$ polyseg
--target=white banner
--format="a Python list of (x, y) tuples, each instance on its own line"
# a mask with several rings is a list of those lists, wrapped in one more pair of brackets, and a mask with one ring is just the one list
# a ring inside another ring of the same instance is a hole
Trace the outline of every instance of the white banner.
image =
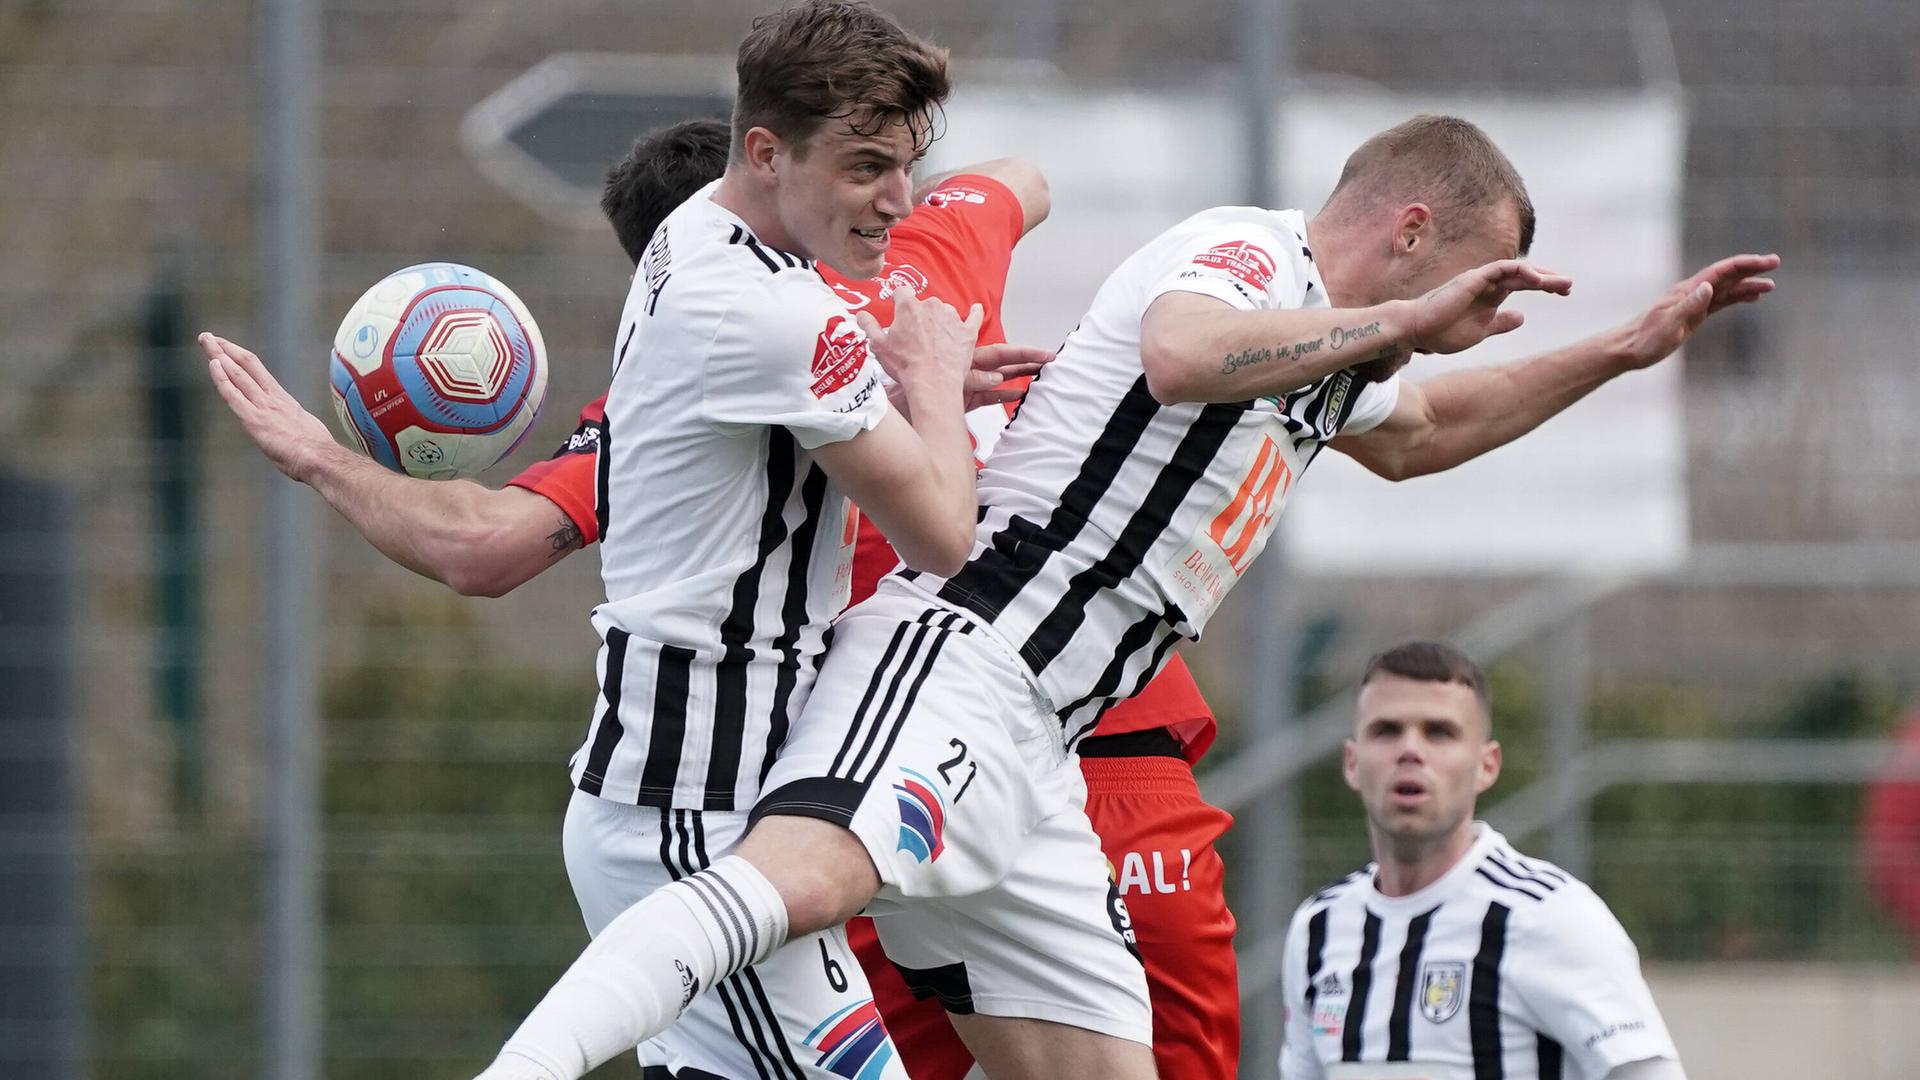
[[(1675, 360), (1617, 380), (1523, 439), (1449, 473), (1391, 485), (1333, 451), (1315, 459), (1281, 525), (1289, 562), (1307, 570), (1409, 573), (1523, 573), (1581, 568), (1646, 570), (1676, 565), (1687, 552), (1687, 514), (1680, 368)], [(1464, 364), (1500, 363), (1578, 339), (1629, 317), (1679, 279), (1679, 208), (1685, 114), (1676, 98), (1659, 95), (1541, 99), (1412, 99), (1374, 92), (1297, 94), (1283, 110), (1278, 174), (1290, 204), (1312, 212), (1325, 200), (1348, 153), (1371, 134), (1421, 111), (1463, 115), (1485, 128), (1512, 158), (1528, 185), (1540, 221), (1532, 257), (1576, 282), (1571, 298), (1526, 297), (1515, 304), (1528, 315), (1527, 326), (1459, 357), (1418, 357), (1408, 376), (1420, 380)], [(1054, 213), (1018, 250), (1003, 315), (1013, 340), (1052, 346), (1070, 329), (1102, 280), (1121, 259), (1172, 223), (1204, 207), (1238, 201), (1242, 170), (1236, 117), (1226, 96), (1088, 95), (1050, 89), (964, 88), (949, 110), (948, 134), (936, 147), (936, 168), (1008, 155), (1027, 157), (1045, 170), (1053, 189)]]

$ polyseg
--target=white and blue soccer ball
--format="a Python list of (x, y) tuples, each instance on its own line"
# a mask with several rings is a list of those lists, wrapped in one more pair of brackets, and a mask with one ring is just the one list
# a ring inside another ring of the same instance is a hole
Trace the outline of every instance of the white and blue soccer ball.
[(340, 440), (391, 469), (422, 478), (445, 479), (474, 476), (506, 457), (529, 431), (544, 400), (547, 382), (546, 354), (538, 326), (520, 299), (500, 281), (476, 269), (453, 263), (423, 263), (394, 272), (369, 289), (352, 307), (335, 333), (329, 379)]

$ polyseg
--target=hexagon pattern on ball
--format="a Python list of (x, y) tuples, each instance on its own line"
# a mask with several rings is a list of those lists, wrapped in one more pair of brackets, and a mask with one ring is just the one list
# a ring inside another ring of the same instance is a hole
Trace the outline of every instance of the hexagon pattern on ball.
[(398, 270), (370, 288), (350, 309), (335, 335), (329, 376), (337, 433), (343, 443), (396, 471), (434, 480), (477, 475), (510, 453), (530, 429), (545, 397), (547, 375), (544, 348), (537, 324), (518, 297), (504, 284), (477, 269), (451, 263), (426, 263)]

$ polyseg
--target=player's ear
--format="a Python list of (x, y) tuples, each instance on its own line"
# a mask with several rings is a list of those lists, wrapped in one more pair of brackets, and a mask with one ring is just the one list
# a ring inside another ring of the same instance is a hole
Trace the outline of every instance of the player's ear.
[(774, 160), (785, 147), (784, 140), (768, 128), (756, 126), (748, 131), (743, 138), (744, 158), (749, 174), (761, 179), (770, 179), (774, 172)]
[(1404, 207), (1396, 214), (1392, 247), (1396, 255), (1409, 255), (1414, 253), (1421, 244), (1429, 242), (1433, 231), (1432, 213), (1427, 204), (1416, 202)]
[(1476, 782), (1476, 793), (1484, 793), (1497, 781), (1503, 764), (1502, 748), (1497, 740), (1489, 740), (1483, 749)]
[(1350, 738), (1345, 741), (1343, 748), (1343, 777), (1348, 787), (1353, 790), (1358, 791), (1357, 774), (1357, 755), (1355, 741)]

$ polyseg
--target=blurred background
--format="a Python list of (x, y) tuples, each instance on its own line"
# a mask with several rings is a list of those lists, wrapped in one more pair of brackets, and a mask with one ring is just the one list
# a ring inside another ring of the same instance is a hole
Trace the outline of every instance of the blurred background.
[[(1920, 237), (1920, 7), (1907, 0), (1188, 0), (896, 2), (884, 6), (954, 51), (959, 86), (932, 167), (1018, 153), (1051, 177), (1056, 210), (1017, 256), (1005, 319), (1015, 340), (1054, 345), (1119, 257), (1186, 213), (1227, 201), (1316, 208), (1346, 154), (1369, 132), (1421, 109), (1457, 111), (1486, 125), (1529, 179), (1541, 218), (1537, 257), (1582, 283), (1487, 356), (1532, 352), (1625, 317), (1700, 264), (1733, 251), (1780, 251), (1779, 294), (1711, 322), (1680, 359), (1616, 384), (1542, 431), (1454, 475), (1389, 487), (1328, 461), (1316, 467), (1278, 541), (1190, 657), (1223, 722), (1202, 783), (1241, 822), (1225, 845), (1241, 932), (1248, 1078), (1274, 1074), (1278, 936), (1298, 899), (1368, 858), (1356, 802), (1337, 777), (1353, 682), (1368, 654), (1411, 635), (1449, 637), (1491, 665), (1508, 772), (1482, 809), (1516, 843), (1587, 876), (1634, 936), (1693, 1077), (1912, 1077), (1920, 1055), (1920, 444), (1915, 243)], [(592, 704), (597, 555), (583, 552), (503, 600), (466, 600), (385, 562), (311, 494), (272, 473), (212, 393), (192, 334), (210, 327), (259, 349), (318, 411), (332, 326), (357, 295), (390, 270), (427, 259), (471, 262), (513, 285), (543, 325), (553, 373), (546, 412), (494, 483), (550, 451), (604, 386), (629, 267), (592, 205), (604, 167), (643, 129), (728, 107), (732, 48), (770, 0), (556, 0), (538, 5), (443, 0), (5, 0), (0, 3), (0, 1025), (0, 1077), (468, 1077), (585, 940), (559, 858), (565, 771)]]

